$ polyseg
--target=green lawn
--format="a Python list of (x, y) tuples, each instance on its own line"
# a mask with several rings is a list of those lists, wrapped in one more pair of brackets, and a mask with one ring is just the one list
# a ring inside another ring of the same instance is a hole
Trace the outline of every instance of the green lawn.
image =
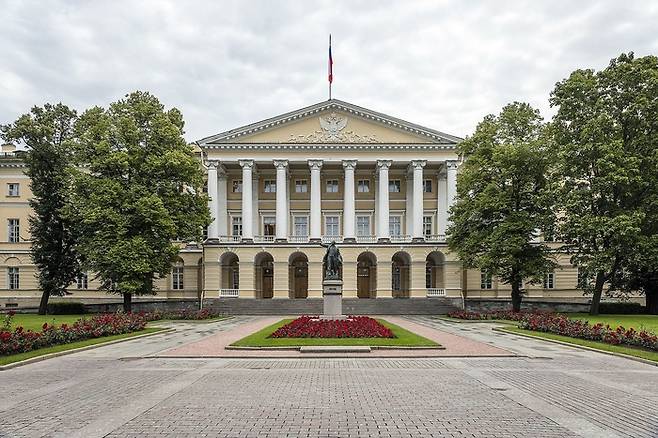
[(505, 327), (504, 330), (513, 331), (511, 332), (526, 334), (534, 337), (560, 341), (568, 343), (592, 348), (605, 351), (625, 354), (653, 361), (658, 362), (658, 352), (649, 351), (631, 347), (621, 346), (608, 344), (601, 342), (587, 340), (565, 336), (549, 333), (522, 329), (517, 327)]
[(390, 323), (384, 320), (378, 319), (379, 322), (391, 329), (397, 338), (268, 338), (268, 336), (280, 327), (292, 321), (292, 319), (284, 319), (263, 329), (233, 343), (232, 346), (253, 347), (280, 347), (303, 346), (396, 346), (419, 347), (436, 347), (440, 345), (426, 338), (420, 336), (398, 326)]
[[(43, 325), (46, 321), (50, 325), (72, 324), (79, 319), (90, 315), (48, 315), (26, 314), (16, 314), (12, 319), (12, 329), (18, 326), (22, 326), (26, 330), (41, 331)], [(0, 315), (0, 321), (3, 321), (4, 315)]]
[(163, 328), (147, 328), (140, 331), (117, 335), (96, 338), (65, 344), (34, 350), (29, 352), (16, 354), (7, 356), (0, 356), (0, 365), (6, 365), (12, 363), (47, 354), (59, 352), (116, 340), (129, 338), (145, 334), (159, 332), (157, 331), (167, 330)]
[(604, 324), (608, 324), (612, 327), (616, 327), (620, 325), (626, 328), (633, 328), (637, 330), (645, 329), (658, 334), (658, 315), (628, 315), (616, 314), (591, 316), (585, 313), (566, 314), (567, 316), (574, 319), (586, 320), (593, 324), (600, 322)]

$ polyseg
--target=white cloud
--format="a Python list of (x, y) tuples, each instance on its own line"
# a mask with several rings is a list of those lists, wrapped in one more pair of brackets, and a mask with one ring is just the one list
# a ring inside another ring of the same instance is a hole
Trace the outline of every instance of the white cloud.
[(33, 105), (58, 100), (80, 109), (95, 105), (105, 105), (136, 89), (153, 91), (167, 106), (178, 106), (184, 113), (189, 141), (327, 99), (327, 34), (332, 32), (335, 67), (334, 97), (460, 136), (468, 135), (483, 116), (514, 100), (531, 102), (549, 117), (548, 96), (555, 83), (577, 68), (601, 68), (622, 51), (634, 51), (639, 55), (658, 53), (658, 39), (654, 33), (658, 12), (655, 2), (582, 1), (506, 2), (444, 1), (362, 1), (358, 2), (302, 1), (211, 2), (177, 1), (34, 2), (17, 0), (5, 2), (0, 22), (0, 123), (10, 122)]

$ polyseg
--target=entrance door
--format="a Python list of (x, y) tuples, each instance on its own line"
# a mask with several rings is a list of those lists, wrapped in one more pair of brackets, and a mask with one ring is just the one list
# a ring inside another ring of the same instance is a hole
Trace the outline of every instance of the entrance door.
[(357, 268), (357, 294), (358, 298), (370, 298), (370, 266), (365, 266), (359, 265)]
[(263, 266), (262, 277), (262, 298), (273, 298), (273, 267), (271, 261)]
[(294, 285), (294, 298), (306, 298), (308, 294), (308, 269), (305, 263), (299, 263), (294, 269), (294, 274), (295, 278)]

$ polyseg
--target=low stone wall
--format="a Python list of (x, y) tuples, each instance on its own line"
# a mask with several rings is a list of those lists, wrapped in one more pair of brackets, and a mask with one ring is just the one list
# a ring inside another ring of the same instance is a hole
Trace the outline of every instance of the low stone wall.
[[(588, 302), (583, 300), (575, 301), (555, 301), (526, 299), (522, 301), (522, 310), (530, 310), (549, 311), (569, 313), (584, 312), (588, 312), (590, 306)], [(507, 310), (511, 309), (511, 300), (507, 299), (467, 299), (465, 303), (466, 310), (480, 312), (496, 310)]]

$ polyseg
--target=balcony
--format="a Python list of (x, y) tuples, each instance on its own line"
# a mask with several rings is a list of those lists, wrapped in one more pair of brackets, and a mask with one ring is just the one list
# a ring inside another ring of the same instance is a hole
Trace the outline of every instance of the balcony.
[(424, 239), (428, 242), (446, 242), (446, 238), (445, 234), (434, 234), (430, 235), (426, 235)]
[(444, 288), (427, 288), (426, 296), (429, 297), (443, 297), (447, 294)]
[(239, 297), (239, 289), (235, 289), (223, 288), (219, 290), (219, 297), (222, 298), (235, 298)]
[(306, 235), (302, 236), (289, 236), (288, 238), (288, 242), (293, 243), (306, 243), (309, 241), (309, 237)]
[(356, 239), (358, 243), (377, 243), (377, 237), (373, 235), (368, 235), (370, 236), (357, 236)]
[(323, 243), (328, 243), (335, 242), (337, 243), (342, 242), (343, 239), (342, 236), (338, 236), (324, 235), (321, 239)]
[(254, 238), (254, 242), (259, 243), (274, 242), (275, 240), (275, 236), (271, 235), (262, 235), (260, 236), (255, 236)]
[(411, 241), (411, 236), (407, 235), (391, 235), (390, 239), (392, 243), (406, 243)]
[(223, 243), (237, 243), (241, 242), (241, 236), (237, 235), (232, 235), (228, 236), (219, 236), (219, 241)]

